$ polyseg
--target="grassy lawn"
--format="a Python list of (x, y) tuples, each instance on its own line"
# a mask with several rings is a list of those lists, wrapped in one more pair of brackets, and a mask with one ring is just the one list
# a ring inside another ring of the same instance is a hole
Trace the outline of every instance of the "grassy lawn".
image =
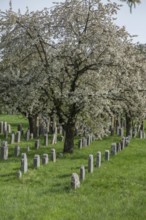
[[(56, 163), (49, 161), (48, 165), (42, 166), (38, 169), (33, 169), (33, 158), (36, 153), (41, 155), (46, 152), (50, 155), (51, 144), (47, 147), (43, 146), (43, 138), (41, 141), (41, 147), (38, 151), (34, 149), (34, 141), (25, 142), (24, 138), (20, 144), (21, 152), (26, 152), (26, 145), (30, 146), (31, 151), (27, 153), (29, 163), (29, 168), (28, 173), (24, 174), (21, 179), (16, 179), (16, 173), (20, 168), (20, 160), (21, 156), (17, 158), (13, 156), (15, 144), (11, 145), (9, 143), (9, 159), (6, 161), (0, 160), (0, 219), (3, 220), (58, 220), (145, 220), (146, 218), (146, 140), (132, 139), (129, 146), (115, 156), (111, 157), (109, 162), (104, 160), (104, 153), (105, 149), (110, 149), (111, 143), (117, 141), (120, 137), (112, 137), (99, 141), (95, 141), (88, 147), (78, 150), (76, 145), (74, 154), (61, 156), (63, 144), (59, 142), (52, 147), (56, 149), (57, 155), (57, 159)], [(74, 171), (79, 174), (80, 165), (85, 165), (86, 169), (86, 178), (79, 189), (73, 191), (70, 187), (70, 181), (71, 175)], [(100, 168), (94, 168), (94, 172), (90, 175), (87, 171), (88, 157), (89, 154), (93, 154), (95, 159), (97, 150), (102, 152), (102, 164)], [(14, 131), (16, 130), (18, 124), (21, 122), (26, 130), (27, 126), (27, 121), (21, 116), (0, 115), (0, 121), (6, 121), (10, 123)], [(3, 135), (1, 135), (0, 139), (3, 139)]]

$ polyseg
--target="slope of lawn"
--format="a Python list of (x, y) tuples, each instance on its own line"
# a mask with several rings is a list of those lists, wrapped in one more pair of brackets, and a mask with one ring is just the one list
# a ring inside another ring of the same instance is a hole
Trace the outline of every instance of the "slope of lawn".
[[(28, 152), (29, 169), (27, 173), (23, 175), (21, 179), (16, 178), (16, 173), (20, 168), (21, 155), (18, 158), (14, 157), (14, 146), (17, 144), (9, 145), (9, 159), (6, 161), (0, 160), (0, 219), (5, 220), (11, 219), (18, 220), (90, 220), (142, 220), (146, 219), (146, 140), (141, 140), (136, 138), (131, 140), (129, 146), (115, 156), (111, 156), (109, 161), (104, 161), (104, 153), (105, 149), (110, 149), (111, 143), (119, 140), (119, 137), (110, 137), (100, 141), (95, 141), (88, 147), (79, 150), (76, 145), (74, 154), (70, 155), (63, 155), (62, 152), (63, 143), (59, 142), (53, 146), (50, 143), (48, 147), (43, 146), (43, 137), (41, 141), (41, 146), (39, 150), (34, 150), (34, 142), (33, 140), (26, 142), (24, 138), (20, 144), (21, 152), (26, 152), (26, 146), (30, 146), (30, 152)], [(56, 149), (57, 155), (57, 159), (56, 163), (49, 161), (48, 165), (42, 166), (38, 169), (33, 169), (33, 158), (35, 154), (39, 154), (48, 153), (50, 156), (50, 149), (53, 147)], [(80, 165), (85, 165), (86, 169), (86, 177), (85, 181), (81, 183), (81, 187), (76, 190), (71, 190), (70, 183), (71, 175), (74, 171), (79, 174)], [(21, 116), (17, 115), (0, 115), (0, 121), (6, 121), (12, 125), (12, 130), (16, 131), (17, 126), (20, 122), (24, 125), (25, 131), (27, 128), (27, 120)], [(90, 175), (87, 171), (88, 155), (93, 153), (95, 161), (97, 151), (102, 151), (102, 164), (100, 168), (94, 168), (94, 172)], [(1, 134), (0, 139), (5, 138)]]

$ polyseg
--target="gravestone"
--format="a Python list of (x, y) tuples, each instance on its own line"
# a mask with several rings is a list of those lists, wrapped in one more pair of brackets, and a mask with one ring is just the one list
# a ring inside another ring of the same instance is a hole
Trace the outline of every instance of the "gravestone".
[(22, 153), (21, 158), (21, 169), (20, 170), (25, 173), (28, 171), (28, 166), (27, 157), (26, 153)]
[(96, 159), (96, 167), (100, 167), (101, 165), (101, 152), (97, 152)]
[(21, 139), (21, 132), (19, 131), (17, 131), (15, 138), (16, 143), (20, 143)]
[(93, 162), (93, 155), (91, 153), (88, 158), (88, 172), (91, 173), (93, 172), (93, 165), (94, 167)]
[(7, 122), (4, 122), (3, 125), (3, 132), (5, 133), (7, 130)]
[(49, 158), (48, 159), (48, 154), (43, 154), (42, 161), (43, 166), (44, 165), (48, 164)]
[(117, 144), (116, 143), (112, 143), (111, 146), (111, 155), (113, 155), (113, 156), (117, 154)]
[(16, 177), (20, 179), (21, 177), (22, 179), (22, 171), (20, 170), (18, 170), (16, 174)]
[(110, 151), (109, 150), (105, 150), (105, 160), (109, 161), (110, 157)]
[(7, 130), (9, 134), (12, 132), (11, 129), (11, 125), (9, 123), (7, 126)]
[(85, 179), (85, 167), (82, 165), (80, 168), (80, 181), (84, 181)]
[(8, 148), (7, 141), (3, 141), (2, 143), (1, 150), (1, 157), (3, 160), (7, 160), (8, 158)]
[(3, 134), (4, 130), (4, 124), (2, 120), (0, 123), (0, 133)]
[(35, 149), (39, 149), (40, 147), (40, 140), (39, 139), (35, 141)]
[(21, 135), (23, 132), (23, 128), (22, 124), (18, 124), (17, 130), (20, 131)]
[(56, 162), (56, 150), (55, 149), (51, 149), (51, 161)]
[(15, 140), (15, 133), (13, 133), (12, 132), (11, 137), (10, 143), (13, 144), (14, 144)]
[(85, 147), (87, 146), (87, 140), (84, 136), (82, 139), (82, 146)]
[(77, 173), (72, 173), (71, 178), (71, 187), (74, 189), (76, 189), (80, 187), (80, 182), (79, 177)]
[(18, 146), (15, 146), (14, 151), (14, 156), (17, 157), (20, 155), (20, 146), (16, 145)]
[(29, 141), (30, 137), (30, 130), (27, 130), (26, 135), (26, 141)]
[(40, 155), (35, 155), (34, 158), (33, 163), (34, 161), (34, 168), (39, 168), (40, 166)]

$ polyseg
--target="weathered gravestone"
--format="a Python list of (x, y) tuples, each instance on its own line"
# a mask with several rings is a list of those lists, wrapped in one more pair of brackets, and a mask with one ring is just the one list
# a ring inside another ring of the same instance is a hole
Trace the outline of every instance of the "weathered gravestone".
[(25, 173), (28, 171), (28, 166), (27, 157), (26, 153), (22, 153), (21, 158), (21, 169), (20, 170)]
[(16, 143), (20, 143), (21, 139), (21, 132), (19, 131), (17, 131), (15, 138)]
[(56, 162), (56, 150), (55, 149), (51, 149), (51, 161)]
[(42, 164), (44, 165), (48, 164), (49, 158), (48, 159), (48, 154), (43, 154), (42, 159)]
[(109, 161), (110, 157), (110, 151), (109, 150), (105, 150), (105, 160)]
[(71, 187), (74, 189), (76, 189), (80, 187), (80, 182), (78, 174), (74, 173), (72, 173), (71, 178)]
[(111, 155), (116, 155), (117, 153), (117, 144), (116, 143), (112, 143), (111, 146)]
[(1, 150), (1, 157), (3, 160), (7, 160), (8, 158), (8, 146), (7, 141), (3, 141), (2, 143)]
[(15, 140), (15, 133), (13, 133), (12, 132), (11, 137), (10, 143), (13, 144), (14, 144)]
[(100, 167), (101, 165), (101, 152), (97, 152), (96, 159), (96, 167)]
[(80, 181), (84, 181), (85, 179), (85, 167), (82, 165), (80, 168)]
[(93, 172), (93, 166), (94, 168), (93, 159), (93, 155), (91, 153), (88, 158), (88, 172), (91, 173)]
[(40, 155), (35, 155), (33, 160), (34, 164), (34, 168), (39, 168), (40, 166)]
[(82, 149), (83, 146), (82, 139), (79, 139), (78, 146), (79, 149)]

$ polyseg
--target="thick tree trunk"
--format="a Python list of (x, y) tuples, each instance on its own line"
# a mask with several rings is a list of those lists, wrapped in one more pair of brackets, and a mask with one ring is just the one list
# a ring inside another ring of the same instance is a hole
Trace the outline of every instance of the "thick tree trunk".
[(28, 116), (29, 126), (30, 133), (33, 133), (33, 135), (35, 138), (39, 136), (39, 127), (37, 121), (37, 116), (36, 115), (34, 116)]
[(74, 145), (75, 128), (75, 124), (71, 123), (68, 123), (65, 127), (64, 125), (65, 135), (64, 148), (63, 152), (66, 153), (73, 153)]
[(126, 136), (129, 136), (130, 135), (131, 125), (132, 122), (131, 117), (126, 114)]

